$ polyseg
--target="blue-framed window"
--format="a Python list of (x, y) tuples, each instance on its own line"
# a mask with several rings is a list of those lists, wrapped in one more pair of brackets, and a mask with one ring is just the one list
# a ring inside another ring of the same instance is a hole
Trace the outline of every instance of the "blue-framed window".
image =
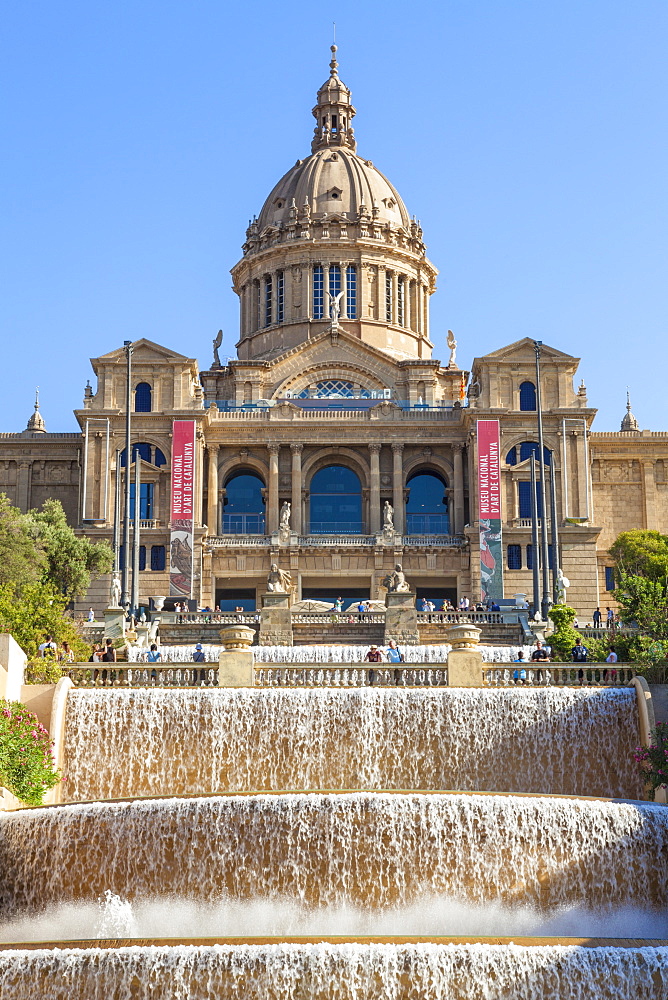
[(393, 276), (391, 272), (386, 272), (385, 285), (385, 301), (386, 323), (392, 323), (393, 319)]
[[(139, 442), (132, 445), (132, 462), (134, 462), (137, 455), (143, 460), (158, 467), (160, 467), (166, 464), (166, 459), (164, 454), (161, 449), (147, 442)], [(121, 467), (124, 468), (126, 464), (125, 455), (125, 449), (121, 451), (120, 461)]]
[(323, 265), (315, 265), (313, 268), (313, 319), (322, 319), (324, 314), (324, 290)]
[(518, 544), (509, 544), (507, 547), (507, 564), (509, 570), (518, 570), (522, 569), (522, 547)]
[(335, 465), (322, 468), (312, 476), (310, 487), (310, 530), (312, 534), (360, 534), (362, 530), (362, 492), (359, 477), (350, 468)]
[(135, 401), (134, 412), (151, 412), (152, 406), (152, 392), (150, 384), (146, 382), (139, 382), (135, 389)]
[(519, 393), (520, 411), (536, 411), (536, 388), (533, 382), (529, 381), (524, 381), (520, 386)]
[(271, 325), (273, 320), (272, 312), (273, 302), (273, 282), (272, 277), (269, 275), (264, 278), (264, 326), (267, 327)]
[(349, 265), (346, 270), (346, 314), (348, 319), (357, 319), (357, 269), (355, 265)]
[[(532, 441), (525, 441), (509, 450), (506, 456), (506, 463), (510, 465), (515, 465), (530, 458), (535, 453), (537, 462), (540, 462), (540, 447), (538, 442)], [(545, 465), (550, 467), (552, 455), (548, 448), (544, 447), (543, 452)]]
[[(526, 545), (526, 568), (533, 571), (533, 544)], [(553, 549), (552, 545), (548, 545), (548, 567), (551, 571), (553, 568)], [(539, 565), (540, 563), (540, 557), (539, 559)]]
[(410, 476), (407, 482), (409, 492), (406, 507), (406, 530), (408, 534), (449, 534), (450, 528), (448, 503), (445, 480), (435, 473), (422, 471)]
[(223, 534), (265, 534), (265, 509), (263, 493), (264, 485), (262, 480), (257, 474), (250, 472), (240, 472), (233, 475), (226, 481), (222, 530)]
[(283, 323), (284, 319), (284, 271), (279, 271), (276, 276), (276, 323)]
[(405, 310), (405, 285), (404, 276), (399, 276), (397, 284), (397, 299), (398, 325), (404, 326)]
[[(529, 518), (532, 516), (531, 503), (531, 481), (522, 481), (518, 483), (518, 494), (519, 516), (522, 518)], [(542, 499), (540, 491), (540, 481), (537, 481), (536, 489), (537, 516), (542, 518)]]
[[(154, 518), (154, 483), (140, 483), (139, 516), (141, 520)], [(130, 483), (130, 517), (134, 519), (135, 489), (135, 483)]]
[(151, 571), (164, 571), (166, 566), (166, 550), (164, 545), (153, 545), (151, 548)]
[(329, 267), (329, 294), (334, 297), (338, 295), (341, 291), (341, 269), (339, 265), (335, 264), (331, 264)]
[(616, 586), (615, 584), (614, 567), (605, 566), (605, 587), (607, 592), (614, 591)]

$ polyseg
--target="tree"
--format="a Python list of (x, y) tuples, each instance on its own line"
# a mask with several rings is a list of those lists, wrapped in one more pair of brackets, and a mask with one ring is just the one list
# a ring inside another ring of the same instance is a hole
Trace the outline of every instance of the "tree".
[(668, 582), (664, 579), (651, 579), (641, 575), (622, 573), (619, 582), (619, 586), (614, 595), (619, 604), (622, 620), (629, 624), (635, 623), (642, 633), (654, 639), (668, 639)]
[(632, 530), (620, 534), (609, 550), (616, 563), (616, 577), (619, 582), (623, 574), (644, 577), (650, 580), (666, 580), (668, 576), (668, 537), (657, 531), (641, 530)]
[(59, 645), (66, 639), (74, 651), (76, 660), (87, 660), (91, 650), (83, 640), (79, 629), (73, 620), (65, 611), (66, 599), (50, 585), (38, 583), (25, 586), (20, 592), (12, 583), (0, 587), (0, 631), (9, 632), (30, 659), (36, 657), (46, 634), (50, 634)]
[(576, 616), (576, 611), (570, 606), (563, 604), (554, 604), (548, 613), (549, 618), (554, 622), (555, 630), (549, 637), (549, 643), (552, 649), (552, 659), (566, 661), (571, 659), (571, 651), (580, 635), (575, 629), (572, 624)]
[(67, 523), (61, 501), (50, 499), (43, 504), (41, 511), (33, 510), (26, 516), (35, 527), (39, 542), (43, 549), (45, 562), (41, 578), (43, 583), (52, 585), (65, 597), (67, 602), (85, 594), (90, 584), (92, 575), (109, 572), (113, 565), (113, 552), (106, 541), (95, 543), (84, 537), (78, 537)]
[(12, 505), (5, 493), (0, 493), (0, 586), (11, 584), (19, 591), (25, 586), (37, 582), (41, 577), (46, 565), (45, 555), (34, 526), (20, 510)]

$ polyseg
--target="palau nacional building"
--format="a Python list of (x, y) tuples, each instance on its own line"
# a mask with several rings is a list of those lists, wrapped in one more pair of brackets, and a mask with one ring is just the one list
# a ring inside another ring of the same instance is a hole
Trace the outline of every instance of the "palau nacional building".
[[(279, 180), (248, 227), (240, 258), (231, 271), (241, 311), (235, 358), (220, 358), (218, 337), (209, 368), (146, 337), (132, 344), (132, 456), (140, 455), (140, 597), (183, 594), (202, 606), (253, 609), (264, 591), (271, 563), (291, 573), (295, 599), (383, 598), (382, 580), (397, 562), (420, 597), (479, 600), (490, 558), (506, 597), (532, 591), (530, 455), (538, 452), (534, 342), (525, 338), (470, 361), (470, 371), (459, 367), (465, 347), (450, 336), (448, 360), (432, 358), (429, 311), (438, 271), (427, 257), (422, 228), (376, 165), (358, 153), (350, 91), (340, 79), (334, 48), (330, 76), (318, 92), (311, 151)], [(597, 432), (577, 359), (545, 344), (540, 358), (545, 460), (555, 469), (560, 563), (569, 582), (568, 600), (583, 617), (610, 601), (612, 561), (606, 550), (620, 531), (638, 527), (668, 531), (668, 433), (640, 430), (629, 406), (618, 432)], [(117, 477), (125, 467), (126, 349), (121, 345), (91, 361), (96, 384), (86, 388), (82, 407), (75, 411), (81, 433), (53, 433), (36, 405), (25, 431), (0, 434), (0, 489), (24, 511), (52, 496), (62, 501), (71, 524), (92, 537), (113, 540)], [(174, 524), (174, 470), (182, 467), (184, 439), (192, 475), (192, 516)], [(489, 481), (481, 475), (480, 426), (492, 431), (485, 444), (499, 510), (487, 509)], [(494, 549), (485, 544), (484, 515), (499, 520)], [(101, 609), (108, 599), (108, 579), (85, 599)]]

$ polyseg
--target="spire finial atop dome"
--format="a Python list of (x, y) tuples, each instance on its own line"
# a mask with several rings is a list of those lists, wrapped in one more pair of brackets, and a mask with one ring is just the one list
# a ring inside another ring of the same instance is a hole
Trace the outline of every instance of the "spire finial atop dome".
[(638, 432), (639, 428), (638, 421), (631, 411), (630, 394), (627, 386), (627, 400), (626, 409), (627, 411), (621, 423), (621, 432)]
[(337, 44), (332, 44), (330, 48), (332, 55), (330, 63), (330, 76), (317, 93), (317, 103), (312, 112), (316, 120), (312, 145), (312, 153), (321, 148), (346, 146), (355, 152), (356, 144), (351, 122), (356, 112), (351, 103), (351, 92), (341, 80), (338, 74), (338, 62), (336, 56), (338, 49)]
[(39, 387), (36, 387), (35, 401), (34, 406), (34, 411), (29, 420), (26, 429), (28, 432), (35, 433), (46, 433), (46, 428), (45, 423), (39, 409)]

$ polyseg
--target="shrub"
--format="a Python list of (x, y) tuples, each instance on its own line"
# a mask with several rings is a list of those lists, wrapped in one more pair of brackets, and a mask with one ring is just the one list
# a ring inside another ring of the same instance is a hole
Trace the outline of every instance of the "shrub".
[(54, 764), (52, 749), (53, 745), (48, 732), (39, 722), (36, 716), (20, 703), (0, 700), (0, 782), (27, 805), (41, 805), (45, 793), (62, 779), (60, 773)]
[(641, 765), (641, 769), (650, 787), (650, 798), (654, 801), (656, 789), (663, 785), (668, 783), (668, 723), (659, 723), (652, 731), (650, 735), (650, 745), (637, 747), (633, 757)]
[(58, 682), (63, 674), (62, 669), (63, 665), (52, 657), (35, 657), (27, 661), (25, 672), (25, 684), (54, 684)]
[(570, 661), (572, 649), (580, 635), (571, 624), (576, 616), (575, 610), (567, 605), (555, 604), (549, 612), (549, 617), (554, 622), (555, 630), (549, 637), (549, 644), (552, 649), (552, 659), (560, 661)]

